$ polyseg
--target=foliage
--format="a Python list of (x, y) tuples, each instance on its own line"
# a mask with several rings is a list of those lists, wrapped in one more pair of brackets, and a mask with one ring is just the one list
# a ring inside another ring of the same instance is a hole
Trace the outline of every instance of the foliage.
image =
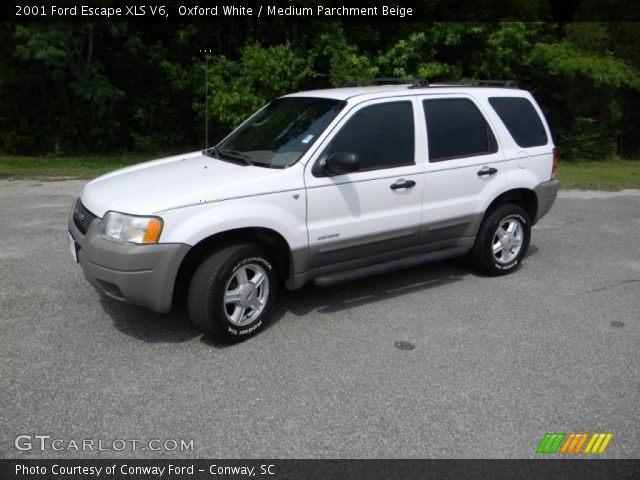
[[(208, 114), (213, 120), (221, 123), (228, 128), (238, 125), (249, 115), (269, 101), (299, 88), (303, 80), (312, 74), (309, 62), (293, 52), (289, 44), (272, 46), (265, 48), (255, 43), (243, 48), (240, 58), (236, 61), (221, 57), (213, 58), (209, 67), (207, 89), (210, 97)], [(196, 101), (193, 106), (199, 112), (202, 108), (201, 101)], [(198, 98), (204, 97), (204, 88), (200, 88)], [(198, 70), (203, 71), (203, 66), (201, 61)]]
[(573, 121), (571, 130), (564, 129), (560, 129), (556, 136), (556, 143), (560, 146), (563, 156), (569, 159), (582, 158), (590, 160), (600, 160), (612, 157), (615, 153), (615, 140), (602, 126), (596, 119), (589, 117), (575, 117)]
[(479, 73), (488, 78), (521, 78), (526, 75), (526, 71), (532, 67), (531, 53), (537, 42), (544, 34), (546, 25), (541, 23), (507, 22), (501, 22), (498, 28), (487, 33), (487, 49)]
[(566, 41), (562, 41), (552, 45), (540, 43), (535, 46), (533, 58), (548, 68), (548, 73), (553, 76), (566, 76), (570, 77), (583, 76), (590, 80), (595, 87), (606, 87), (614, 89), (627, 88), (640, 89), (640, 77), (638, 71), (619, 59), (610, 54), (595, 54), (588, 51), (584, 51)]
[[(59, 154), (134, 151), (154, 153), (200, 148), (204, 143), (204, 121), (207, 116), (210, 139), (218, 139), (269, 100), (294, 90), (340, 86), (352, 79), (383, 77), (427, 78), (433, 80), (475, 78), (514, 79), (534, 93), (548, 117), (564, 158), (605, 158), (616, 155), (637, 157), (640, 152), (640, 48), (640, 24), (629, 22), (441, 22), (427, 23), (253, 22), (236, 20), (227, 22), (193, 23), (160, 29), (153, 23), (96, 22), (66, 23), (0, 24), (0, 152)], [(531, 16), (552, 15), (544, 2), (518, 2), (533, 12)], [(428, 5), (436, 9), (442, 2), (431, 0)]]
[[(640, 89), (640, 73), (638, 66), (616, 56), (610, 48), (610, 39), (605, 25), (597, 23), (582, 23), (566, 27), (566, 38), (554, 43), (540, 42), (535, 45), (530, 57), (533, 68), (542, 71), (560, 87), (559, 92), (549, 95), (555, 101), (550, 105), (549, 113), (555, 124), (559, 145), (569, 158), (578, 157), (600, 159), (624, 152), (624, 143), (635, 141), (626, 134), (630, 118), (637, 109), (632, 100)], [(635, 142), (635, 152), (639, 148)]]
[(353, 79), (366, 79), (378, 76), (378, 68), (372, 64), (371, 60), (367, 54), (360, 51), (357, 46), (348, 42), (341, 27), (340, 29), (338, 23), (331, 24), (332, 31), (320, 34), (310, 53), (316, 65), (320, 64), (324, 61), (327, 66), (328, 85), (338, 87)]

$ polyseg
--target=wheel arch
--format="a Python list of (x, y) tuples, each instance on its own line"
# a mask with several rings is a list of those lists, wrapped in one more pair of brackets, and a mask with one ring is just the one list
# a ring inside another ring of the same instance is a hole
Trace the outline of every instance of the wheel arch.
[(491, 212), (500, 206), (509, 203), (516, 204), (525, 210), (529, 216), (533, 225), (536, 221), (538, 209), (538, 199), (536, 194), (532, 189), (524, 188), (516, 188), (504, 192), (497, 196), (486, 208), (483, 220)]
[(192, 246), (179, 267), (174, 286), (173, 298), (174, 302), (180, 302), (185, 299), (191, 279), (198, 265), (214, 251), (226, 245), (243, 242), (255, 243), (268, 252), (274, 252), (273, 259), (276, 263), (276, 270), (282, 279), (288, 278), (291, 272), (293, 263), (291, 249), (285, 238), (275, 230), (263, 227), (246, 227), (221, 232), (208, 236)]

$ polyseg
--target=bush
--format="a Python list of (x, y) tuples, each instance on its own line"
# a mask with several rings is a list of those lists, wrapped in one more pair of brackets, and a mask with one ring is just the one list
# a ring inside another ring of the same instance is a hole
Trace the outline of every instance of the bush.
[(559, 129), (556, 133), (556, 142), (561, 153), (563, 159), (571, 160), (575, 159), (598, 160), (603, 160), (608, 159), (614, 156), (616, 152), (616, 144), (613, 136), (604, 128), (601, 122), (593, 118), (588, 118), (580, 117), (575, 119), (572, 130)]

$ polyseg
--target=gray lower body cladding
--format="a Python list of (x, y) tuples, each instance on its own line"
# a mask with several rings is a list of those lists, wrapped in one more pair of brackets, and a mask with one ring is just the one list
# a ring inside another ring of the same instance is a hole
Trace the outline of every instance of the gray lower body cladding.
[(537, 214), (535, 219), (532, 219), (534, 224), (549, 212), (557, 196), (560, 185), (556, 179), (541, 183), (534, 189), (538, 202)]
[(86, 235), (82, 235), (70, 217), (68, 227), (70, 233), (78, 245), (78, 260), (88, 281), (101, 293), (113, 298), (149, 308), (160, 313), (165, 313), (171, 310), (175, 280), (179, 268), (190, 247), (185, 244), (161, 244), (145, 245), (123, 244), (103, 239), (100, 235), (100, 219), (95, 219), (88, 228)]
[[(287, 288), (294, 289), (299, 288), (312, 279), (355, 269), (362, 269), (375, 265), (397, 261), (404, 258), (415, 257), (417, 263), (422, 259), (422, 263), (465, 254), (473, 247), (477, 233), (484, 217), (483, 212), (395, 231), (387, 231), (364, 237), (317, 244), (306, 249), (292, 252), (293, 273), (286, 283)], [(551, 180), (540, 184), (534, 189), (538, 202), (536, 218), (531, 220), (535, 223), (547, 213), (555, 201), (559, 187), (558, 180)]]
[[(484, 214), (480, 213), (399, 230), (382, 232), (352, 239), (321, 243), (309, 248), (292, 252), (293, 273), (286, 283), (288, 289), (300, 288), (307, 282), (315, 278), (389, 262), (394, 262), (402, 258), (416, 257), (416, 262), (423, 263), (465, 254), (471, 249)], [(437, 255), (428, 255), (439, 251)]]

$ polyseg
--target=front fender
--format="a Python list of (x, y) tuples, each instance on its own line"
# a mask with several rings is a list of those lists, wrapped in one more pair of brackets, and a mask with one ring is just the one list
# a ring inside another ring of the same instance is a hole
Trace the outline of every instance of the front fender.
[(192, 246), (213, 235), (227, 231), (244, 228), (257, 227), (266, 228), (276, 231), (286, 240), (292, 250), (308, 247), (308, 239), (306, 225), (306, 192), (302, 189), (205, 203), (168, 210), (161, 214), (164, 221), (164, 225), (160, 240), (161, 243), (185, 243)]

